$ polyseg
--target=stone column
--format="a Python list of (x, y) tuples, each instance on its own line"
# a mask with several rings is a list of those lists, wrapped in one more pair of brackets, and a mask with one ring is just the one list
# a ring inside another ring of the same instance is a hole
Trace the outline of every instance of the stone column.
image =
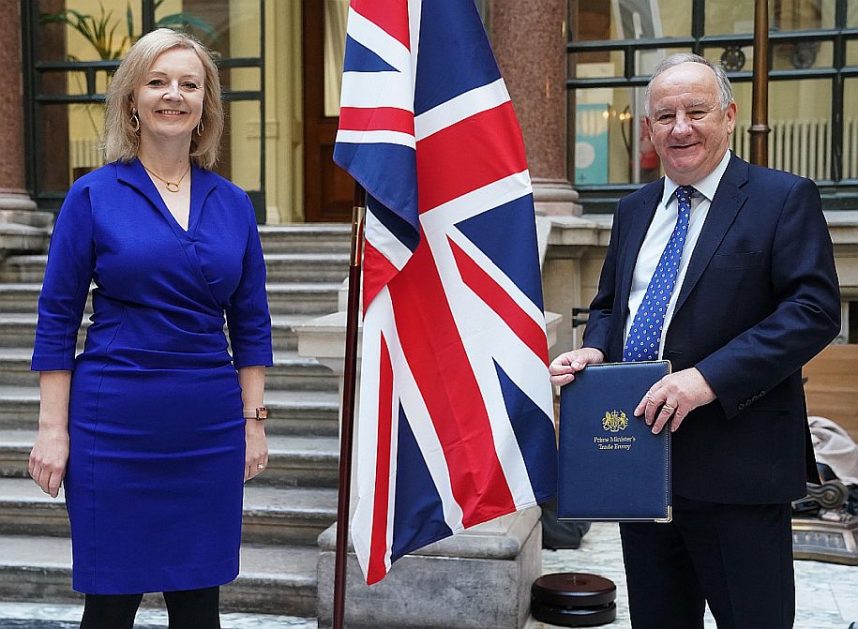
[(567, 92), (565, 87), (567, 59), (566, 48), (567, 0), (542, 0), (535, 2), (516, 0), (492, 0), (489, 19), (493, 48), (523, 131), (530, 171), (532, 177), (537, 213), (545, 215), (578, 215), (582, 210), (577, 203), (578, 195), (567, 179)]
[(3, 154), (0, 158), (0, 223), (14, 222), (27, 223), (21, 212), (35, 210), (36, 206), (25, 190), (25, 159), (24, 142), (22, 52), (21, 37), (21, 3), (17, 0), (0, 0), (0, 15), (5, 16), (0, 22), (0, 40), (6, 44), (0, 47), (0, 67), (4, 68), (8, 83), (0, 93), (0, 118), (3, 122), (0, 126), (0, 147), (3, 147)]

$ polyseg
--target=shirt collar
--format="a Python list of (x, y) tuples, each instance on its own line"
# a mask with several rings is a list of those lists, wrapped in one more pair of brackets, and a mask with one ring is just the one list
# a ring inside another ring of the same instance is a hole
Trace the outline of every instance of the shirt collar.
[[(706, 176), (700, 180), (691, 184), (698, 192), (711, 202), (714, 196), (722, 178), (727, 168), (732, 154), (730, 150), (727, 150), (718, 165)], [(665, 175), (662, 202), (662, 206), (666, 207), (674, 194), (678, 185), (667, 176)]]

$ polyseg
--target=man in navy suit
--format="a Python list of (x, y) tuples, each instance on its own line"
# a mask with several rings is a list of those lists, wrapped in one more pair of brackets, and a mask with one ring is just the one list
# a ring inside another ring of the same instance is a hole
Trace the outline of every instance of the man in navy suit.
[(737, 112), (730, 85), (723, 70), (697, 55), (681, 54), (661, 62), (647, 88), (647, 127), (666, 176), (621, 199), (615, 214), (611, 238), (581, 349), (559, 355), (550, 366), (552, 384), (565, 385), (590, 363), (661, 358), (672, 361), (673, 372), (651, 387), (634, 412), (657, 433), (667, 427), (673, 432), (673, 523), (621, 523), (632, 623), (635, 629), (702, 629), (705, 602), (721, 628), (773, 629), (792, 626), (795, 609), (789, 501), (806, 495), (806, 480), (815, 478), (800, 368), (833, 339), (840, 329), (840, 299), (830, 237), (815, 184), (808, 179), (748, 164), (727, 150)]

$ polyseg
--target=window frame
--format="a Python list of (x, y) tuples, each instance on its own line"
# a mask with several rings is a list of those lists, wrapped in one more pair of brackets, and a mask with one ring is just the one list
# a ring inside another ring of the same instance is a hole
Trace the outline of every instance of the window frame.
[[(787, 81), (807, 79), (828, 79), (831, 86), (831, 169), (829, 178), (817, 181), (822, 195), (824, 209), (858, 209), (858, 179), (843, 179), (844, 88), (846, 79), (858, 77), (858, 66), (846, 66), (846, 51), (849, 41), (858, 41), (858, 27), (847, 28), (847, 0), (835, 0), (834, 28), (782, 31), (769, 31), (769, 65), (771, 69), (774, 45), (804, 42), (826, 42), (832, 44), (832, 62), (830, 67), (819, 68), (770, 70), (768, 74), (769, 81)], [(706, 49), (733, 46), (753, 46), (753, 34), (705, 35), (705, 0), (692, 0), (691, 35), (687, 37), (667, 37), (638, 39), (573, 41), (574, 28), (570, 30), (566, 54), (601, 52), (619, 52), (623, 54), (623, 76), (603, 78), (586, 78), (568, 77), (566, 81), (568, 130), (567, 155), (567, 175), (570, 182), (575, 182), (575, 91), (580, 88), (617, 88), (646, 87), (649, 76), (635, 74), (636, 52), (655, 48), (686, 50), (702, 55)], [(574, 184), (586, 213), (612, 213), (618, 199), (646, 184), (580, 184)], [(728, 79), (734, 84), (751, 82), (754, 74), (750, 71), (727, 72)]]
[[(22, 24), (26, 185), (31, 196), (40, 209), (58, 210), (68, 192), (44, 191), (40, 176), (44, 133), (41, 123), (40, 107), (44, 105), (105, 103), (106, 95), (96, 89), (98, 72), (114, 73), (120, 61), (56, 61), (46, 62), (38, 60), (40, 25), (40, 9), (38, 0), (30, 2), (22, 2)], [(265, 1), (259, 0), (260, 40), (260, 57), (233, 57), (215, 60), (219, 70), (239, 68), (259, 68), (259, 90), (224, 90), (222, 96), (224, 103), (256, 101), (259, 105), (260, 119), (259, 155), (260, 161), (260, 190), (246, 190), (254, 206), (258, 223), (264, 223), (266, 214), (265, 193), (266, 167), (265, 104)], [(44, 94), (38, 88), (42, 74), (55, 73), (84, 73), (86, 80), (86, 92), (81, 94)], [(155, 0), (139, 0), (143, 34), (154, 31), (157, 6)]]

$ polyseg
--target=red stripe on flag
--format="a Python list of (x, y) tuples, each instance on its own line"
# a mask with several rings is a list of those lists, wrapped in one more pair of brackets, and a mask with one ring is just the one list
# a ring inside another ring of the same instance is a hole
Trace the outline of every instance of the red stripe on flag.
[(460, 273), (466, 285), (472, 289), (492, 310), (496, 311), (515, 334), (548, 366), (548, 359), (547, 340), (545, 330), (528, 315), (503, 288), (448, 236), (448, 241), (452, 250)]
[(404, 353), (425, 402), (443, 450), (449, 472), (453, 495), (463, 510), (463, 525), (468, 527), (514, 511), (515, 504), (495, 449), (488, 413), (462, 341), (428, 245), (421, 238), (421, 243), (402, 271), (389, 284), (399, 339)]
[(362, 297), (364, 313), (378, 293), (399, 271), (381, 252), (367, 240), (364, 248), (363, 271), (363, 293)]
[(387, 534), (389, 510), (391, 445), (392, 433), (393, 377), (392, 365), (387, 344), (382, 333), (380, 351), (378, 413), (376, 461), (373, 513), (371, 529), (370, 547), (366, 579), (369, 585), (383, 579), (387, 572), (387, 568), (385, 560), (388, 548), (388, 538)]
[(410, 50), (409, 18), (407, 0), (351, 0), (351, 8), (370, 21), (374, 23), (400, 42)]
[(396, 131), (414, 135), (414, 114), (409, 111), (397, 108), (388, 107), (366, 108), (342, 107), (340, 111), (339, 130), (355, 130), (359, 131), (374, 130), (383, 130)]
[(420, 213), (429, 210), (445, 202), (527, 168), (526, 157), (521, 133), (511, 103), (507, 103), (467, 118), (429, 136), (417, 142), (417, 154), (419, 206)]

